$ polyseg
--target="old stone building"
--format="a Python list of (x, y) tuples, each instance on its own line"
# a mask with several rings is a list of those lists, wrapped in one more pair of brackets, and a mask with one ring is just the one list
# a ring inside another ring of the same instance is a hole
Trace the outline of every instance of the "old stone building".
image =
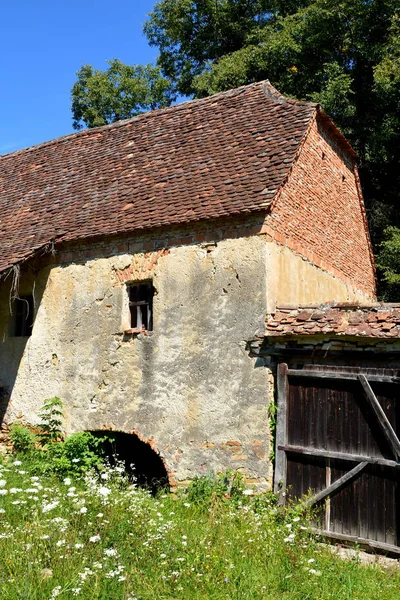
[(267, 356), (255, 358), (248, 353), (247, 342), (265, 330), (265, 320), (278, 304), (306, 304), (333, 301), (368, 303), (375, 299), (374, 266), (353, 150), (318, 105), (283, 98), (267, 81), (157, 111), (125, 121), (68, 136), (0, 157), (0, 383), (3, 419), (8, 423), (18, 419), (34, 423), (43, 399), (58, 395), (64, 402), (67, 431), (108, 429), (131, 433), (152, 446), (163, 461), (173, 485), (210, 470), (241, 469), (249, 482), (257, 483), (261, 489), (271, 486), (270, 439), (268, 409), (274, 393), (274, 379)]

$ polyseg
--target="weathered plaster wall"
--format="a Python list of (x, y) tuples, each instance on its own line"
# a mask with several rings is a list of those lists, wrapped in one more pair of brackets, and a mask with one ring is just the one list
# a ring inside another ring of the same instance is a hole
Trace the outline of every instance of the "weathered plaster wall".
[(267, 262), (267, 313), (274, 313), (276, 306), (289, 305), (319, 304), (331, 301), (357, 301), (363, 304), (370, 302), (369, 297), (361, 291), (351, 286), (349, 282), (313, 264), (310, 260), (286, 247), (273, 242), (266, 242)]
[[(8, 413), (8, 421), (22, 415), (27, 422), (35, 422), (38, 410), (44, 399), (56, 395), (64, 400), (68, 431), (108, 428), (137, 433), (160, 453), (172, 475), (178, 480), (186, 480), (197, 474), (213, 469), (241, 468), (248, 478), (267, 486), (270, 480), (268, 416), (269, 372), (247, 355), (244, 342), (263, 326), (266, 307), (266, 247), (263, 238), (255, 236), (247, 239), (227, 239), (210, 246), (193, 245), (172, 247), (167, 250), (121, 255), (111, 258), (94, 257), (80, 263), (43, 268), (35, 278), (37, 313), (32, 336), (28, 338), (7, 337), (9, 285), (1, 284), (0, 315), (0, 387), (8, 387), (12, 392)], [(129, 336), (122, 333), (129, 325), (126, 281), (152, 278), (157, 292), (154, 301), (154, 331), (147, 335)], [(30, 288), (32, 276), (22, 276), (21, 294)]]
[(354, 160), (343, 148), (333, 133), (318, 119), (313, 124), (286, 184), (282, 189), (265, 221), (263, 231), (273, 239), (311, 260), (315, 264), (332, 273), (338, 278), (363, 291), (370, 301), (375, 299), (376, 292), (374, 264), (356, 166)]

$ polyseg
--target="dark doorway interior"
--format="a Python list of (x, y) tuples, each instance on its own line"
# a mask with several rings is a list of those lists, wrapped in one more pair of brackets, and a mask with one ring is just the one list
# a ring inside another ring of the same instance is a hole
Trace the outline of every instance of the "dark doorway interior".
[(92, 431), (91, 433), (98, 437), (105, 437), (108, 439), (104, 443), (104, 450), (112, 465), (117, 461), (123, 461), (127, 473), (133, 480), (136, 479), (137, 485), (148, 488), (154, 494), (163, 489), (169, 489), (168, 473), (160, 456), (152, 449), (150, 445), (140, 440), (137, 435), (122, 432), (106, 431)]

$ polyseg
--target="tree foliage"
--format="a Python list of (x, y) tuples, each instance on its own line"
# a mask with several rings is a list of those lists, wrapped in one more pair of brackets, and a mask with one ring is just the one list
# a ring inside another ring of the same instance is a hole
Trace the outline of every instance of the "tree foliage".
[(78, 78), (72, 89), (73, 128), (80, 129), (85, 125), (90, 128), (132, 117), (142, 112), (168, 106), (173, 100), (172, 83), (161, 75), (160, 68), (150, 65), (126, 65), (116, 59), (108, 61), (109, 67), (106, 71), (96, 70), (90, 65), (84, 65), (77, 73)]
[(175, 94), (200, 97), (267, 78), (284, 94), (299, 99), (319, 102), (349, 139), (358, 154), (361, 179), (373, 242), (376, 248), (384, 238), (384, 231), (389, 225), (400, 226), (400, 211), (396, 210), (400, 185), (400, 11), (399, 0), (158, 0), (143, 27), (150, 44), (159, 49), (158, 67), (127, 67), (118, 61), (112, 61), (110, 69), (103, 74), (87, 66), (80, 70), (73, 92), (75, 127), (83, 122), (92, 126), (130, 116), (139, 111), (168, 104)]
[(379, 251), (377, 257), (377, 266), (382, 274), (381, 288), (382, 286), (382, 295), (384, 300), (390, 300), (400, 302), (400, 228), (391, 226), (386, 229), (384, 233), (384, 238), (379, 247)]

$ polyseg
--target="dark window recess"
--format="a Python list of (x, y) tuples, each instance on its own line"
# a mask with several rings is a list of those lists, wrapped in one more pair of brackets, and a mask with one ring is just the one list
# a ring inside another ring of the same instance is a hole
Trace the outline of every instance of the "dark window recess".
[(28, 295), (26, 296), (22, 296), (14, 300), (13, 305), (14, 320), (13, 335), (19, 337), (26, 337), (30, 336), (32, 332), (34, 311), (33, 295)]
[(131, 328), (136, 329), (144, 329), (150, 331), (153, 329), (153, 304), (154, 288), (151, 282), (145, 282), (141, 283), (128, 285), (129, 304), (131, 319)]

